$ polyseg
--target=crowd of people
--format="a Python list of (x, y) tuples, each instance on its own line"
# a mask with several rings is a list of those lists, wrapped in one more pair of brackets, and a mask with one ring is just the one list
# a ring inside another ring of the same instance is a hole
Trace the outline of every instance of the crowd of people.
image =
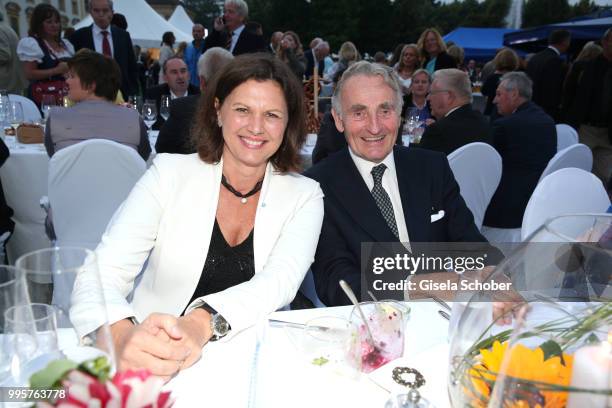
[[(553, 31), (548, 48), (526, 60), (506, 47), (482, 68), (471, 60), (464, 64), (462, 48), (445, 42), (435, 28), (426, 29), (415, 43), (399, 44), (389, 59), (383, 51), (375, 54), (376, 63), (365, 60), (354, 42), (343, 42), (334, 62), (329, 43), (320, 37), (306, 43), (293, 31), (275, 32), (265, 42), (261, 25), (248, 21), (248, 7), (243, 0), (225, 0), (223, 16), (216, 19), (207, 38), (202, 24), (193, 25), (193, 41), (174, 50), (174, 33), (164, 33), (159, 54), (158, 81), (152, 80), (148, 54), (135, 50), (128, 32), (112, 23), (114, 15), (110, 0), (89, 0), (93, 24), (62, 38), (59, 12), (50, 4), (40, 4), (33, 10), (29, 35), (13, 45), (21, 65), (11, 64), (9, 79), (0, 84), (12, 93), (22, 93), (21, 75), (30, 82), (25, 93), (35, 101), (49, 81), (64, 81), (73, 107), (51, 110), (46, 120), (45, 145), (49, 154), (88, 138), (105, 138), (133, 147), (146, 161), (151, 151), (145, 126), (137, 111), (120, 104), (139, 93), (156, 102), (159, 111), (163, 96), (170, 97), (169, 118), (159, 118), (154, 127), (160, 130), (155, 148), (158, 155), (110, 223), (96, 252), (120, 368), (145, 367), (166, 378), (196, 362), (205, 344), (236, 333), (293, 300), (308, 269), (312, 269), (319, 298), (327, 305), (342, 305), (350, 302), (337, 283), (342, 278), (359, 294), (361, 286), (361, 242), (486, 242), (461, 196), (446, 156), (467, 143), (482, 142), (492, 145), (502, 157), (502, 178), (486, 213), (483, 225), (496, 228), (517, 228), (540, 175), (557, 150), (556, 122), (573, 125), (594, 154), (594, 173), (608, 184), (612, 170), (612, 29), (605, 32), (600, 45), (587, 44), (569, 70), (561, 57), (572, 42), (568, 31)], [(321, 125), (313, 155), (313, 166), (302, 175), (299, 151), (305, 140), (308, 109), (302, 82), (314, 78), (333, 89), (329, 107), (320, 111)], [(71, 318), (81, 335), (99, 326), (97, 308), (87, 301), (87, 273), (77, 281)], [(403, 126), (409, 111), (419, 117), (423, 135), (418, 147), (402, 147)], [(483, 113), (471, 106), (477, 81), (487, 102)], [(134, 288), (136, 277), (144, 266), (142, 281)]]

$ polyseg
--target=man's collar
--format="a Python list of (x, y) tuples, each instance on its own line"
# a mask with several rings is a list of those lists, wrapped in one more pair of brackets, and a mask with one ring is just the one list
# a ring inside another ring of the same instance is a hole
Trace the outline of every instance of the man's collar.
[(94, 23), (93, 24), (92, 30), (94, 34), (98, 34), (102, 32), (102, 31), (106, 31), (110, 33), (111, 31), (111, 26), (110, 24), (107, 28), (103, 29), (98, 26)]
[(373, 167), (378, 165), (384, 163), (389, 170), (395, 172), (395, 165), (393, 153), (393, 149), (389, 152), (387, 156), (379, 163), (372, 162), (358, 156), (353, 152), (350, 146), (348, 147), (349, 153), (359, 172), (364, 180), (367, 178), (371, 178), (371, 171)]
[(232, 34), (235, 35), (239, 36), (244, 29), (245, 27), (245, 25), (243, 24), (236, 28), (237, 29), (232, 30)]
[(467, 104), (462, 104), (464, 105), (460, 105), (453, 108), (448, 111), (444, 116), (445, 117), (447, 117), (452, 113), (457, 110), (466, 105)]
[(188, 96), (189, 90), (187, 89), (183, 95), (176, 95), (170, 88), (169, 90), (172, 101), (174, 99), (181, 98), (187, 96)]
[(559, 50), (555, 47), (551, 45), (549, 45), (548, 48), (554, 50), (557, 55), (560, 56), (561, 54)]

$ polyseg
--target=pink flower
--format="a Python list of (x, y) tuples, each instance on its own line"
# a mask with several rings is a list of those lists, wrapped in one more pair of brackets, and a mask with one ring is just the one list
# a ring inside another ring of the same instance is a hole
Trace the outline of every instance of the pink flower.
[(174, 402), (170, 399), (170, 392), (161, 392), (164, 383), (161, 378), (153, 376), (146, 370), (128, 371), (115, 374), (112, 380), (103, 383), (94, 377), (76, 370), (69, 373), (64, 381), (66, 392), (66, 397), (57, 402), (56, 406), (60, 408), (87, 408), (91, 407), (102, 408), (170, 408)]

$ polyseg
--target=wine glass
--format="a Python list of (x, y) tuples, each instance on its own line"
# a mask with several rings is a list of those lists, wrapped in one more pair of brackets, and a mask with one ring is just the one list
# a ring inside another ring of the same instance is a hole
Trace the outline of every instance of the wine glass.
[(170, 100), (171, 100), (169, 95), (163, 95), (161, 96), (160, 105), (160, 116), (165, 119), (163, 120), (168, 120), (168, 119), (170, 115)]
[(142, 108), (142, 116), (149, 132), (154, 123), (156, 122), (157, 118), (157, 110), (156, 106), (155, 101), (151, 100), (146, 100)]
[(29, 297), (32, 302), (52, 305), (56, 312), (58, 330), (64, 339), (73, 339), (73, 342), (63, 342), (62, 350), (68, 358), (76, 362), (80, 362), (101, 356), (105, 356), (113, 368), (115, 363), (113, 343), (110, 334), (103, 291), (95, 254), (89, 249), (73, 247), (55, 247), (40, 250), (26, 254), (17, 259), (15, 264), (26, 283)]
[(128, 97), (128, 104), (134, 109), (138, 111), (140, 113), (142, 108), (143, 100), (142, 102), (142, 97), (137, 95), (133, 95)]
[(54, 306), (45, 304), (33, 303), (14, 306), (8, 309), (4, 314), (5, 319), (3, 341), (3, 352), (10, 357), (10, 369), (13, 385), (22, 386), (27, 385), (32, 374), (45, 368), (49, 362), (65, 357), (59, 351), (56, 315)]
[(41, 102), (41, 110), (43, 114), (45, 121), (48, 119), (49, 112), (51, 109), (51, 107), (56, 106), (57, 102), (55, 96), (53, 95), (48, 94), (44, 94), (42, 97)]
[(9, 114), (7, 122), (11, 125), (15, 132), (17, 128), (24, 120), (23, 108), (21, 102), (15, 101), (11, 101), (9, 105), (10, 109), (9, 110)]
[(10, 109), (8, 93), (4, 90), (0, 90), (0, 130), (4, 136), (4, 126), (5, 122), (8, 122), (8, 118)]

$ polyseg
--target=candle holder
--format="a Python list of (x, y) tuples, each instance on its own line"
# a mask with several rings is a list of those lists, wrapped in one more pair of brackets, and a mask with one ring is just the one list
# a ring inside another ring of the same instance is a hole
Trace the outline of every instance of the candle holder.
[[(610, 281), (612, 260), (612, 215), (573, 215), (553, 219), (537, 231), (500, 264), (485, 281), (512, 281), (511, 290), (474, 293), (465, 307), (451, 336), (448, 389), (453, 407), (514, 407), (571, 408), (582, 407), (603, 408), (612, 407), (612, 310)], [(476, 305), (491, 301), (493, 313), (487, 323), (483, 325), (483, 317)]]

